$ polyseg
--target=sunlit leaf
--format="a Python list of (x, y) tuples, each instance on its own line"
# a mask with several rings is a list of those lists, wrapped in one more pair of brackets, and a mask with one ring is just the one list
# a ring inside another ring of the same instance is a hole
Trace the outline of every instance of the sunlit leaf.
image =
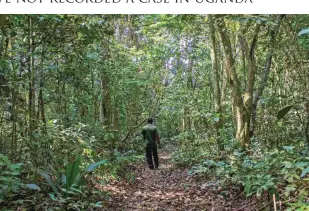
[(89, 171), (87, 172), (94, 170), (99, 167), (99, 166), (103, 164), (106, 164), (110, 161), (106, 160), (102, 160), (98, 162), (92, 164), (87, 167), (86, 171)]
[(40, 191), (41, 190), (40, 187), (35, 184), (26, 184), (26, 187), (33, 190), (37, 190)]
[(309, 167), (305, 168), (302, 172), (300, 177), (304, 178), (303, 177), (309, 172)]
[(309, 34), (309, 28), (305, 28), (307, 29), (303, 29), (298, 33), (298, 37), (299, 36), (306, 34)]
[(295, 147), (296, 146), (283, 146), (283, 150), (284, 149), (288, 151), (292, 151)]
[(54, 193), (48, 193), (50, 197), (52, 200), (57, 201), (57, 198), (56, 198)]

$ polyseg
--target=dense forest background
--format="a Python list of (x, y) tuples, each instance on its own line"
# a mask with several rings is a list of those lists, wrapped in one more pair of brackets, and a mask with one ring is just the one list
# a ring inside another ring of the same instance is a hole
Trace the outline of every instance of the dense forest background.
[[(284, 208), (307, 210), (309, 155), (308, 151), (309, 137), (309, 39), (309, 15), (0, 15), (0, 204), (4, 207), (34, 207), (33, 197), (51, 201), (64, 209), (68, 209), (69, 203), (82, 196), (99, 195), (96, 191), (87, 189), (90, 181), (115, 179), (134, 180), (134, 174), (128, 173), (128, 166), (143, 159), (143, 141), (139, 131), (148, 117), (153, 117), (159, 130), (163, 145), (173, 145), (173, 163), (180, 167), (190, 167), (189, 173), (206, 181), (210, 180), (219, 181), (223, 188), (236, 187), (235, 191), (247, 198), (256, 198), (259, 209), (274, 209), (274, 204)], [(95, 202), (76, 203), (81, 210), (104, 206)]]

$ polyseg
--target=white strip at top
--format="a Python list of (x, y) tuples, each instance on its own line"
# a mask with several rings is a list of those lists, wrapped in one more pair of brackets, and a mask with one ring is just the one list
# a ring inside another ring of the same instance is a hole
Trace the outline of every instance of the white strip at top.
[(3, 14), (309, 14), (308, 0), (226, 0), (0, 0), (0, 13)]

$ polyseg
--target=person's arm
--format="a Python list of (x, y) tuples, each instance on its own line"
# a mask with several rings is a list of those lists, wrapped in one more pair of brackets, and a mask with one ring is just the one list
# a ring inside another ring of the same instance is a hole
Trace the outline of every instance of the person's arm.
[(159, 146), (161, 146), (160, 139), (159, 135), (158, 134), (157, 129), (155, 133), (157, 134), (155, 134), (156, 136), (156, 140)]
[(143, 128), (142, 133), (143, 139), (145, 139), (145, 132)]

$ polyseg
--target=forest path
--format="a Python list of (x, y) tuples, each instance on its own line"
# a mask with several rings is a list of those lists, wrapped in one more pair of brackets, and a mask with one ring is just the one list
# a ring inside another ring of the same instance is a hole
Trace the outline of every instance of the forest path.
[[(171, 159), (171, 153), (173, 150), (169, 148), (166, 148), (158, 151), (160, 165), (158, 170), (151, 170), (147, 168), (146, 161), (142, 164), (137, 165), (132, 168), (136, 177), (134, 184), (130, 184), (123, 182), (117, 182), (103, 187), (103, 189), (111, 194), (110, 199), (106, 207), (106, 210), (123, 210), (127, 211), (136, 210), (157, 210), (161, 211), (178, 210), (242, 210), (250, 210), (247, 206), (243, 206), (241, 201), (231, 200), (235, 197), (227, 191), (224, 195), (219, 195), (220, 187), (217, 183), (203, 180), (204, 181), (198, 181), (188, 174), (188, 169), (182, 169), (175, 166)], [(234, 203), (238, 203), (236, 207)]]

